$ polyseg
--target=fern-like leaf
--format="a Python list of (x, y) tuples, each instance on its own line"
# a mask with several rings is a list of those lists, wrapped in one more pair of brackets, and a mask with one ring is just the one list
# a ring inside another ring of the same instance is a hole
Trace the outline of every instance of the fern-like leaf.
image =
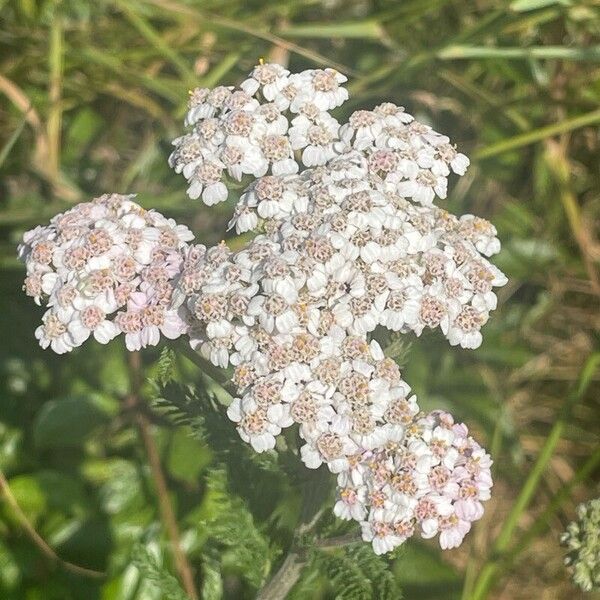
[(166, 600), (189, 600), (189, 598), (181, 587), (177, 579), (162, 566), (152, 552), (142, 544), (138, 544), (134, 548), (132, 555), (132, 562), (140, 572), (144, 580), (149, 582), (160, 590), (162, 598)]

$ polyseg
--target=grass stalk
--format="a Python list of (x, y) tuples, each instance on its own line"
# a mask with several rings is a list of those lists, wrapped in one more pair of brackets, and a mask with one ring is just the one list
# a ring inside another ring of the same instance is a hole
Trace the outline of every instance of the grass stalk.
[(14, 145), (20, 136), (23, 130), (26, 123), (26, 117), (23, 117), (15, 130), (11, 135), (5, 144), (0, 151), (0, 169), (9, 155)]
[(59, 14), (55, 14), (50, 23), (48, 58), (49, 76), (48, 98), (49, 102), (49, 111), (47, 121), (48, 153), (48, 162), (47, 167), (49, 175), (54, 182), (59, 180), (61, 139), (62, 107), (63, 64), (64, 45), (63, 20)]
[(155, 48), (158, 53), (166, 60), (172, 63), (186, 83), (190, 87), (194, 87), (196, 78), (187, 61), (180, 56), (173, 48), (166, 43), (152, 25), (135, 10), (130, 3), (125, 0), (118, 0), (118, 5), (120, 9), (131, 24), (146, 41)]
[(525, 482), (516, 501), (502, 527), (493, 547), (491, 555), (492, 560), (485, 563), (475, 584), (471, 600), (484, 600), (492, 587), (501, 568), (504, 556), (508, 549), (512, 536), (523, 513), (529, 505), (537, 490), (540, 482), (566, 426), (568, 418), (575, 403), (580, 400), (590, 384), (594, 374), (600, 363), (600, 351), (591, 355), (586, 362), (582, 370), (576, 386), (567, 398), (559, 416), (555, 422)]
[(443, 60), (472, 59), (492, 58), (525, 60), (536, 59), (556, 59), (576, 61), (600, 61), (600, 46), (594, 46), (587, 48), (573, 48), (561, 46), (544, 46), (524, 48), (512, 47), (497, 48), (460, 45), (451, 45), (438, 52), (437, 57)]
[(547, 126), (536, 129), (501, 141), (490, 145), (481, 149), (474, 154), (474, 158), (477, 160), (485, 159), (538, 142), (547, 138), (564, 133), (600, 122), (600, 108), (599, 109)]

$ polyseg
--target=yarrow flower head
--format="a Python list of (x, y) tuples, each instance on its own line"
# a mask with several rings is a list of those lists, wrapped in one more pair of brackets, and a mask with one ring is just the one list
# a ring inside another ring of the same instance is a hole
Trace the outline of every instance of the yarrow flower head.
[(375, 450), (365, 450), (350, 461), (350, 467), (338, 475), (338, 500), (333, 510), (340, 518), (357, 520), (361, 524), (363, 540), (371, 542), (375, 553), (380, 554), (393, 550), (417, 532), (425, 539), (438, 535), (441, 549), (453, 548), (461, 544), (473, 521), (480, 519), (483, 514), (482, 502), (489, 499), (492, 482), (490, 473), (491, 459), (469, 435), (465, 424), (456, 424), (449, 413), (435, 411), (428, 415), (405, 421), (403, 429), (388, 429), (388, 434)]
[(260, 178), (268, 173), (278, 176), (296, 173), (302, 165), (308, 167), (324, 164), (335, 155), (334, 145), (339, 139), (339, 124), (328, 112), (341, 105), (348, 97), (348, 92), (341, 86), (347, 78), (333, 69), (303, 71), (294, 75), (278, 64), (261, 64), (256, 67), (239, 88), (221, 86), (213, 89), (198, 88), (190, 93), (189, 108), (185, 122), (191, 131), (173, 141), (175, 148), (169, 159), (170, 166), (178, 173), (182, 173), (189, 184), (187, 192), (191, 199), (201, 198), (205, 204), (210, 205), (226, 200), (228, 193), (224, 180), (226, 175), (239, 182), (245, 174)]
[(495, 229), (489, 222), (468, 215), (458, 218), (441, 208), (415, 205), (388, 188), (380, 178), (370, 172), (368, 162), (360, 153), (353, 151), (331, 161), (327, 166), (305, 171), (300, 175), (279, 179), (271, 177), (260, 179), (241, 196), (232, 225), (258, 223), (262, 216), (267, 239), (274, 240), (289, 268), (289, 277), (295, 280), (295, 288), (320, 311), (325, 306), (332, 314), (335, 324), (351, 335), (369, 335), (378, 325), (394, 331), (421, 333), (426, 328), (440, 328), (451, 344), (474, 349), (482, 343), (481, 329), (498, 303), (493, 288), (506, 284), (506, 278), (486, 257), (500, 249)]
[(561, 537), (561, 543), (567, 548), (568, 552), (564, 563), (571, 568), (573, 582), (585, 592), (600, 589), (600, 499), (596, 498), (586, 503), (580, 504), (577, 508), (577, 520), (570, 523)]
[(26, 292), (49, 309), (36, 333), (42, 345), (65, 353), (92, 335), (103, 343), (123, 332), (130, 350), (186, 334), (192, 347), (217, 367), (233, 367), (234, 397), (226, 412), (242, 438), (258, 452), (272, 450), (283, 429), (296, 426), (303, 443), (298, 454), (308, 469), (325, 465), (338, 476), (338, 499), (334, 511), (340, 518), (357, 520), (376, 553), (389, 552), (417, 532), (427, 538), (438, 535), (441, 548), (458, 547), (473, 522), (481, 517), (491, 489), (490, 457), (448, 413), (436, 411), (424, 416), (396, 364), (372, 337), (378, 329), (419, 336), (426, 329), (439, 330), (452, 345), (476, 349), (482, 342), (481, 329), (498, 303), (495, 290), (508, 280), (488, 259), (501, 249), (493, 224), (472, 215), (455, 216), (433, 204), (436, 198), (445, 199), (450, 175), (463, 175), (470, 162), (446, 138), (390, 102), (353, 113), (342, 126), (331, 113), (348, 99), (344, 76), (331, 68), (293, 74), (278, 64), (258, 64), (238, 88), (222, 86), (191, 91), (186, 134), (176, 139), (168, 164), (188, 181), (187, 195), (210, 205), (228, 198), (227, 179), (254, 178), (242, 192), (229, 225), (239, 233), (253, 231), (257, 235), (236, 253), (222, 243), (211, 248), (192, 243), (189, 230), (116, 194), (79, 206), (26, 234), (20, 253), (27, 265)]
[(113, 194), (99, 197), (90, 202), (80, 204), (53, 218), (48, 226), (38, 227), (26, 233), (18, 252), (28, 268), (23, 290), (39, 304), (43, 303), (49, 308), (42, 318), (43, 324), (36, 329), (36, 337), (44, 348), (49, 346), (57, 353), (69, 352), (92, 336), (103, 345), (123, 332), (128, 350), (157, 344), (161, 334), (172, 340), (185, 332), (186, 324), (170, 306), (175, 276), (180, 272), (181, 252), (193, 235), (186, 226), (180, 225), (156, 212), (143, 209), (128, 196)]

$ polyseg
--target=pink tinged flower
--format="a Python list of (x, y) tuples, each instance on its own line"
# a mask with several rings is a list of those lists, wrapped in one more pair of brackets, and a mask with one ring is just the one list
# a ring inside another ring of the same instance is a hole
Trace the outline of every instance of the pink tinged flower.
[(43, 318), (43, 324), (35, 330), (35, 336), (38, 340), (41, 347), (45, 349), (49, 347), (57, 354), (61, 354), (69, 352), (73, 349), (74, 345), (68, 331), (66, 323), (62, 321), (54, 312), (48, 310)]
[(364, 494), (354, 488), (349, 487), (339, 490), (339, 499), (334, 506), (334, 514), (344, 520), (351, 520), (362, 521), (368, 512), (364, 504)]
[(466, 521), (472, 521), (479, 520), (483, 516), (484, 510), (482, 503), (473, 498), (468, 498), (466, 499), (460, 499), (456, 501), (454, 505), (455, 511), (458, 517)]
[(389, 522), (373, 520), (361, 523), (363, 541), (371, 541), (375, 554), (380, 555), (391, 551), (403, 542), (403, 538), (397, 535), (394, 529), (393, 524)]
[(92, 335), (99, 343), (106, 344), (117, 336), (120, 332), (119, 328), (114, 322), (107, 320), (104, 312), (98, 306), (92, 305), (80, 311), (69, 323), (68, 328), (69, 333), (73, 340), (75, 346), (79, 346)]
[(470, 530), (471, 526), (470, 522), (462, 519), (458, 516), (453, 514), (449, 516), (440, 518), (440, 534), (439, 541), (441, 549), (451, 549), (460, 546), (465, 536)]

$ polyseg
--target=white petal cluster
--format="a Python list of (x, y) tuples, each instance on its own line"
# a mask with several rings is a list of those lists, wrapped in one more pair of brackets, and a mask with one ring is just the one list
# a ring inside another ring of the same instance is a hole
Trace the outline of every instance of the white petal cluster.
[(300, 434), (307, 442), (301, 453), (306, 466), (315, 468), (325, 462), (334, 473), (347, 466), (347, 458), (361, 449), (377, 447), (391, 427), (384, 417), (392, 402), (406, 398), (409, 389), (392, 360), (385, 359), (377, 343), (366, 337), (380, 325), (394, 331), (421, 333), (424, 328), (440, 328), (451, 343), (474, 348), (481, 343), (480, 329), (497, 301), (492, 287), (505, 283), (505, 277), (483, 257), (476, 247), (494, 247), (495, 231), (489, 223), (469, 217), (460, 220), (440, 209), (415, 205), (388, 191), (375, 176), (369, 176), (363, 157), (352, 155), (284, 181), (300, 208), (268, 223), (270, 233), (259, 235), (242, 250), (233, 254), (223, 245), (209, 250), (200, 261), (184, 269), (181, 283), (193, 321), (189, 333), (192, 345), (218, 366), (235, 365), (234, 381), (240, 392), (229, 409), (229, 417), (237, 423), (240, 435), (258, 451), (270, 449), (283, 428), (300, 423)]
[(341, 86), (347, 78), (333, 69), (309, 70), (294, 74), (276, 64), (261, 64), (256, 67), (239, 88), (220, 86), (214, 89), (198, 88), (191, 93), (185, 124), (192, 130), (173, 141), (175, 148), (169, 159), (170, 166), (178, 173), (182, 173), (189, 184), (187, 192), (191, 199), (201, 198), (205, 204), (212, 205), (227, 199), (228, 191), (223, 181), (226, 175), (239, 182), (245, 174), (260, 178), (268, 173), (283, 175), (297, 173), (301, 165), (308, 167), (324, 164), (335, 155), (334, 145), (339, 141), (339, 124), (328, 112), (341, 105), (348, 97), (348, 92)]
[(18, 252), (28, 268), (23, 290), (39, 304), (44, 303), (48, 308), (34, 334), (43, 348), (51, 347), (58, 354), (71, 351), (92, 336), (99, 342), (105, 344), (121, 333), (125, 334), (127, 349), (134, 350), (158, 343), (161, 334), (170, 339), (178, 338), (186, 329), (186, 324), (171, 307), (174, 279), (181, 270), (181, 251), (194, 236), (188, 229), (154, 211), (146, 211), (130, 199), (134, 197), (113, 194), (102, 196), (55, 216), (47, 226), (38, 227), (26, 233)]
[[(403, 431), (394, 430), (375, 450), (366, 450), (350, 459), (350, 467), (338, 475), (337, 501), (333, 512), (342, 519), (353, 519), (360, 522), (364, 540), (372, 543), (375, 553), (380, 554), (391, 551), (417, 532), (424, 538), (431, 538), (439, 534), (439, 543), (442, 549), (458, 547), (469, 530), (472, 523), (483, 516), (483, 501), (489, 500), (492, 483), (490, 468), (492, 462), (488, 454), (469, 436), (465, 424), (456, 424), (450, 414), (440, 411), (435, 411), (405, 424)], [(388, 418), (397, 423), (398, 418), (391, 411)]]
[(329, 309), (336, 324), (351, 335), (366, 335), (379, 326), (395, 331), (421, 333), (426, 328), (439, 328), (452, 345), (476, 349), (482, 342), (480, 330), (497, 304), (493, 288), (506, 284), (506, 277), (485, 257), (500, 250), (495, 228), (487, 221), (468, 215), (459, 218), (434, 206), (419, 206), (401, 197), (378, 176), (369, 170), (368, 159), (354, 151), (330, 161), (327, 166), (305, 171), (297, 176), (278, 178), (271, 176), (260, 179), (242, 195), (233, 222), (236, 224), (254, 214), (256, 224), (260, 222), (268, 234), (284, 251), (282, 255), (295, 278), (294, 287), (303, 291), (317, 310)]
[(348, 98), (344, 76), (331, 68), (293, 74), (277, 64), (259, 64), (240, 86), (193, 90), (186, 119), (190, 132), (176, 140), (168, 163), (189, 182), (188, 195), (210, 205), (227, 199), (226, 175), (239, 181), (247, 174), (255, 178), (241, 195), (229, 226), (239, 233), (253, 231), (258, 235), (235, 253), (223, 243), (211, 248), (187, 244), (193, 237), (189, 230), (116, 194), (79, 205), (26, 235), (20, 252), (27, 265), (26, 293), (50, 307), (36, 333), (42, 346), (65, 353), (92, 335), (103, 343), (124, 332), (127, 347), (132, 350), (186, 333), (192, 347), (220, 368), (233, 367), (232, 381), (237, 391), (227, 413), (241, 435), (258, 453), (274, 448), (281, 431), (295, 425), (303, 442), (299, 455), (308, 468), (325, 465), (338, 476), (337, 516), (361, 522), (363, 537), (379, 553), (390, 551), (418, 531), (426, 538), (438, 535), (442, 549), (458, 546), (474, 521), (480, 518), (491, 487), (490, 458), (446, 412), (422, 414), (396, 363), (386, 356), (375, 339), (380, 329), (420, 336), (424, 330), (439, 330), (452, 345), (476, 349), (482, 342), (481, 329), (498, 303), (494, 289), (507, 283), (506, 277), (487, 259), (501, 249), (493, 224), (472, 215), (457, 217), (433, 204), (434, 198), (446, 198), (449, 174), (463, 175), (470, 162), (447, 139), (391, 103), (355, 112), (342, 127), (330, 113)]
[(447, 178), (451, 172), (463, 176), (470, 162), (466, 156), (458, 152), (447, 137), (436, 132), (429, 126), (417, 121), (401, 107), (387, 102), (376, 107), (373, 111), (359, 110), (351, 115), (347, 124), (342, 127), (340, 134), (343, 141), (352, 148), (361, 152), (367, 157), (371, 173), (379, 175), (388, 187), (403, 197), (424, 205), (431, 205), (435, 197), (445, 199), (447, 195)]
[(241, 437), (260, 452), (274, 447), (276, 437), (282, 429), (297, 423), (306, 446), (302, 448), (302, 457), (307, 466), (315, 468), (326, 462), (332, 471), (337, 472), (347, 467), (346, 457), (366, 446), (373, 447), (378, 441), (377, 425), (383, 425), (383, 416), (391, 401), (406, 398), (409, 388), (402, 380), (397, 365), (390, 359), (386, 359), (376, 341), (368, 343), (364, 336), (352, 336), (336, 323), (333, 313), (312, 300), (304, 288), (307, 276), (296, 266), (297, 255), (285, 251), (275, 242), (261, 235), (241, 252), (232, 253), (223, 245), (196, 254), (194, 261), (186, 261), (179, 285), (180, 297), (186, 298), (191, 320), (189, 333), (191, 344), (218, 366), (234, 365), (233, 382), (241, 395), (229, 406), (228, 415), (237, 424)]
[[(287, 132), (294, 151), (302, 150), (303, 170), (260, 175), (241, 195), (230, 224), (238, 232), (261, 231), (245, 248), (233, 254), (223, 245), (205, 252), (197, 262), (184, 264), (179, 298), (187, 298), (190, 343), (216, 365), (234, 367), (233, 382), (239, 392), (227, 411), (243, 439), (260, 452), (274, 448), (281, 431), (296, 424), (302, 440), (301, 458), (309, 469), (325, 464), (339, 476), (338, 516), (360, 521), (364, 537), (378, 553), (390, 551), (419, 529), (424, 538), (439, 534), (442, 548), (459, 546), (471, 523), (482, 516), (482, 501), (490, 498), (490, 458), (447, 413), (423, 416), (396, 364), (384, 354), (372, 335), (377, 328), (419, 335), (426, 329), (439, 329), (451, 344), (474, 349), (482, 343), (481, 329), (498, 303), (493, 289), (506, 284), (506, 277), (487, 259), (501, 248), (492, 224), (471, 215), (457, 217), (433, 205), (434, 197), (445, 198), (449, 173), (463, 175), (470, 161), (450, 144), (448, 138), (417, 122), (401, 108), (386, 102), (371, 111), (357, 111), (341, 129), (326, 112), (318, 118), (322, 133), (331, 132), (332, 145), (314, 156), (315, 122), (306, 112), (297, 116)], [(285, 87), (275, 76), (267, 93), (275, 98)], [(260, 75), (244, 83), (247, 93), (259, 89)], [(326, 101), (319, 95), (320, 110), (334, 108), (338, 99)], [(296, 109), (293, 100), (285, 108)]]

